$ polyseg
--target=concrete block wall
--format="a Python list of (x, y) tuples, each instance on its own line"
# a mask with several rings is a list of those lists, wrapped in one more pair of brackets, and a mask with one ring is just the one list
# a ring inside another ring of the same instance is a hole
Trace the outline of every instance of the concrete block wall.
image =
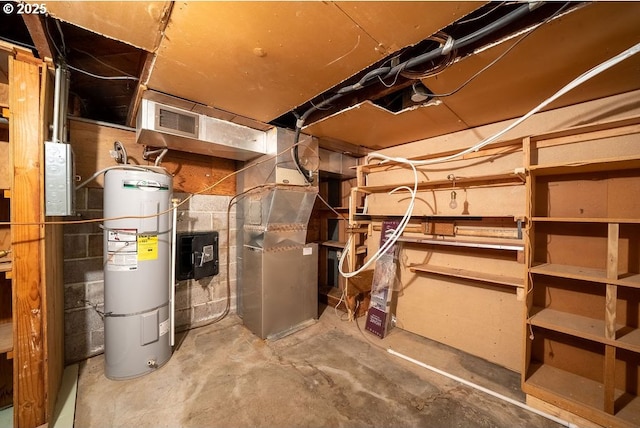
[[(79, 361), (104, 352), (104, 324), (101, 314), (104, 307), (103, 234), (101, 222), (65, 226), (64, 235), (65, 330), (65, 359), (67, 363)], [(227, 306), (227, 276), (230, 280), (230, 293), (229, 298), (230, 312), (236, 312), (236, 266), (235, 209), (230, 212), (231, 223), (230, 240), (227, 236), (227, 207), (231, 196), (196, 195), (189, 199), (186, 193), (174, 193), (174, 197), (186, 201), (178, 210), (177, 232), (206, 231), (219, 231), (219, 252), (220, 274), (199, 280), (179, 281), (176, 287), (176, 327), (178, 331), (204, 324), (219, 317)], [(83, 188), (76, 193), (76, 208), (80, 219), (97, 219), (103, 217), (103, 190), (99, 188)], [(230, 266), (227, 270), (227, 250), (229, 254)]]

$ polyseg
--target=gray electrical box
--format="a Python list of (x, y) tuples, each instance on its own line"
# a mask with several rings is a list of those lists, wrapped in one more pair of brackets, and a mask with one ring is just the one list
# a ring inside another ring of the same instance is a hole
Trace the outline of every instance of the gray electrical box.
[(67, 216), (75, 214), (75, 173), (73, 151), (70, 144), (57, 143), (49, 141), (45, 143), (45, 216)]

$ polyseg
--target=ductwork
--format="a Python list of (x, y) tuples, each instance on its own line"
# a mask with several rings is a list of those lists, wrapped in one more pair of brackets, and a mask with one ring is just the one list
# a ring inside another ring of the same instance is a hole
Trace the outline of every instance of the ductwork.
[(142, 99), (137, 118), (136, 139), (139, 144), (155, 147), (164, 147), (174, 150), (200, 154), (242, 161), (249, 161), (267, 153), (267, 135), (265, 131), (258, 130), (208, 116), (184, 110), (146, 99)]
[(349, 155), (320, 148), (319, 150), (320, 162), (319, 171), (328, 177), (332, 177), (342, 179), (356, 178), (356, 168), (358, 164), (358, 159)]

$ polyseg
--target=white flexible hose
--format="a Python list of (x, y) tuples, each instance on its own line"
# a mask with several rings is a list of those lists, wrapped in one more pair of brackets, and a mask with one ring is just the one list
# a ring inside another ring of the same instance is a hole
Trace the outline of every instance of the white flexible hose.
[(414, 177), (414, 185), (412, 190), (407, 186), (401, 186), (392, 190), (390, 194), (401, 189), (406, 189), (410, 191), (411, 199), (406, 211), (398, 227), (389, 238), (363, 266), (354, 272), (346, 273), (342, 270), (343, 261), (349, 252), (352, 236), (350, 236), (340, 258), (338, 267), (340, 274), (347, 278), (357, 275), (372, 264), (394, 244), (402, 234), (406, 225), (411, 218), (416, 197), (418, 180), (417, 172), (415, 167), (438, 163), (452, 160), (478, 150), (496, 140), (565, 94), (583, 83), (632, 56), (640, 52), (640, 43), (639, 43), (591, 69), (577, 77), (554, 94), (535, 107), (523, 116), (502, 130), (471, 147), (460, 152), (447, 156), (420, 161), (410, 160), (405, 158), (388, 156), (377, 153), (370, 154), (367, 158), (367, 165), (371, 159), (382, 159), (381, 163), (392, 162), (408, 165), (413, 169)]
[[(351, 242), (353, 239), (353, 234), (350, 235), (339, 260), (338, 269), (341, 275), (346, 278), (350, 278), (360, 273), (369, 267), (373, 263), (378, 260), (381, 256), (395, 244), (397, 240), (402, 234), (411, 217), (417, 193), (418, 178), (415, 166), (409, 162), (405, 162), (412, 168), (414, 176), (414, 184), (413, 188), (406, 186), (399, 186), (388, 193), (391, 194), (400, 190), (409, 190), (411, 198), (407, 209), (397, 228), (393, 230), (389, 237), (363, 266), (356, 270), (351, 272), (344, 272), (343, 267), (344, 261), (350, 252)], [(387, 156), (378, 154), (372, 154), (371, 157), (379, 157), (382, 159), (391, 159)]]
[(493, 142), (523, 122), (530, 117), (568, 92), (606, 70), (632, 56), (640, 52), (640, 42), (632, 47), (591, 69), (576, 78), (527, 113), (504, 129), (469, 148), (458, 153), (443, 157), (420, 161), (411, 161), (404, 159), (406, 162), (410, 162), (417, 166), (427, 165), (451, 160), (479, 150), (481, 148)]

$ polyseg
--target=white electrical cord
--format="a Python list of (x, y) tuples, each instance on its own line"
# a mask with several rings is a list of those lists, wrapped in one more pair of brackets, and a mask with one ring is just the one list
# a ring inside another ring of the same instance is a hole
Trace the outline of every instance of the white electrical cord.
[(377, 157), (388, 160), (393, 160), (405, 163), (412, 168), (414, 176), (414, 184), (413, 188), (406, 186), (400, 186), (390, 191), (389, 194), (393, 194), (395, 192), (403, 189), (409, 191), (411, 197), (408, 208), (396, 229), (394, 229), (388, 238), (379, 248), (375, 254), (356, 271), (348, 272), (343, 272), (343, 267), (344, 261), (350, 251), (351, 242), (353, 239), (353, 233), (349, 237), (339, 260), (338, 269), (341, 275), (346, 278), (349, 278), (359, 274), (380, 258), (385, 253), (395, 244), (397, 240), (402, 234), (411, 217), (417, 193), (418, 177), (416, 168), (411, 162), (407, 161), (399, 160), (399, 158), (393, 158), (379, 154), (373, 154), (369, 157)]
[(578, 86), (626, 59), (640, 52), (640, 43), (639, 43), (591, 69), (577, 77), (554, 94), (535, 107), (523, 116), (502, 130), (471, 147), (455, 154), (437, 158), (419, 161), (413, 161), (405, 158), (388, 156), (377, 153), (370, 154), (367, 158), (367, 165), (371, 159), (382, 159), (381, 163), (394, 162), (401, 164), (408, 165), (412, 168), (414, 176), (414, 185), (412, 190), (407, 186), (401, 186), (392, 190), (390, 194), (402, 189), (410, 191), (411, 199), (409, 205), (398, 227), (363, 266), (354, 272), (343, 272), (342, 267), (344, 260), (348, 254), (353, 235), (348, 239), (339, 262), (338, 268), (341, 275), (347, 278), (355, 276), (377, 261), (390, 247), (394, 245), (403, 232), (405, 227), (411, 218), (416, 197), (418, 181), (416, 166), (421, 166), (448, 161), (476, 151), (493, 142), (557, 99)]
[(481, 148), (493, 142), (523, 122), (530, 117), (568, 92), (606, 70), (632, 56), (640, 52), (640, 42), (632, 47), (582, 74), (566, 85), (549, 98), (544, 101), (520, 118), (501, 131), (471, 147), (458, 153), (443, 157), (421, 161), (411, 161), (404, 159), (405, 162), (410, 162), (414, 165), (419, 166), (427, 165), (451, 160), (479, 150)]
[(147, 171), (158, 172), (157, 168), (155, 170), (149, 167), (132, 165), (116, 165), (114, 166), (107, 167), (100, 170), (95, 173), (89, 178), (83, 182), (76, 186), (75, 190), (78, 190), (85, 186), (90, 182), (95, 179), (102, 174), (110, 170), (117, 169), (125, 169), (143, 171)]

